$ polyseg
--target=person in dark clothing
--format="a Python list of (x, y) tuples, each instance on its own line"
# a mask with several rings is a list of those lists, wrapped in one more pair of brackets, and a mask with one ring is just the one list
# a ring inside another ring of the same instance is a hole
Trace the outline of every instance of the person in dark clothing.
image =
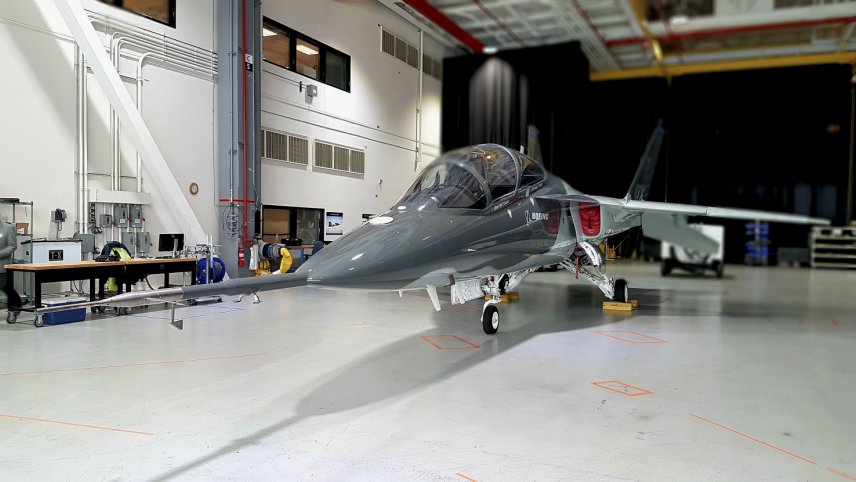
[(18, 294), (12, 288), (7, 277), (11, 277), (11, 273), (6, 272), (5, 265), (12, 263), (13, 256), (17, 246), (17, 237), (13, 226), (4, 222), (0, 222), (0, 284), (6, 296), (7, 309), (10, 307), (21, 307), (21, 300)]

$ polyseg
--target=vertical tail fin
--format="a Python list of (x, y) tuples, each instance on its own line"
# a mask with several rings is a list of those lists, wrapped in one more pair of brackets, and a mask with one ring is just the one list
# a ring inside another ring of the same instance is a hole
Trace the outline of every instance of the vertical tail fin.
[(629, 189), (625, 197), (626, 200), (645, 200), (648, 196), (664, 136), (665, 130), (662, 126), (662, 118), (658, 123), (641, 157), (639, 165)]

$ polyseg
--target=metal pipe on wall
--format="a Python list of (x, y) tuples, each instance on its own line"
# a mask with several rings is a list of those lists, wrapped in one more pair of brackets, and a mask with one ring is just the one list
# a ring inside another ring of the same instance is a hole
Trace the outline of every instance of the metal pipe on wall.
[(82, 105), (85, 101), (82, 92), (82, 77), (86, 75), (81, 53), (79, 48), (75, 43), (76, 91), (76, 150), (77, 180), (75, 196), (76, 204), (76, 230), (81, 233), (85, 231), (85, 211), (83, 203), (83, 145), (82, 134), (83, 130), (82, 115)]
[(422, 148), (421, 144), (422, 134), (422, 111), (424, 66), (423, 64), (425, 56), (424, 51), (424, 33), (422, 29), (419, 29), (419, 52), (421, 55), (418, 62), (419, 68), (418, 76), (419, 78), (419, 82), (416, 117), (416, 147), (414, 171), (418, 171), (421, 155)]
[[(138, 111), (142, 112), (142, 65), (146, 58), (157, 58), (166, 64), (172, 64), (185, 69), (204, 73), (204, 69), (209, 67), (200, 63), (196, 59), (183, 56), (170, 57), (165, 53), (145, 52), (137, 58), (136, 81), (136, 102)], [(153, 46), (150, 42), (142, 42), (135, 39), (128, 38), (126, 34), (116, 32), (111, 37), (111, 54), (114, 66), (119, 72), (119, 64), (122, 57), (122, 48), (126, 46), (144, 50)], [(115, 124), (111, 132), (112, 137), (113, 183), (113, 190), (121, 190), (121, 181), (122, 177), (121, 170), (120, 129), (117, 116), (114, 111)], [(142, 160), (138, 151), (136, 157), (136, 168), (137, 192), (142, 192), (141, 164)], [(211, 71), (206, 74), (214, 77), (215, 73)]]

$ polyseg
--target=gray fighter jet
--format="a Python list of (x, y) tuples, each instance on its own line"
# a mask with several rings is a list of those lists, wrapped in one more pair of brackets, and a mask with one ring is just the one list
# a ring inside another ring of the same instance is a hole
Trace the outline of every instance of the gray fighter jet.
[(213, 295), (251, 295), (258, 299), (257, 292), (305, 285), (335, 289), (387, 290), (391, 291), (426, 290), (436, 310), (441, 309), (437, 288), (449, 287), (454, 304), (485, 298), (481, 319), (485, 334), (497, 333), (500, 319), (497, 304), (502, 293), (513, 288), (541, 266), (558, 265), (596, 285), (608, 299), (626, 303), (629, 298), (628, 282), (606, 276), (603, 252), (597, 246), (608, 237), (641, 225), (646, 236), (668, 240), (701, 252), (716, 252), (717, 244), (686, 225), (686, 216), (704, 216), (797, 223), (828, 224), (827, 220), (788, 214), (646, 201), (664, 132), (659, 125), (649, 141), (627, 195), (623, 199), (583, 194), (544, 170), (538, 162), (512, 149), (490, 143), (450, 151), (429, 164), (394, 206), (313, 255), (294, 273), (230, 280), (221, 283), (124, 294), (93, 303), (121, 308), (147, 303), (153, 300), (178, 301)]

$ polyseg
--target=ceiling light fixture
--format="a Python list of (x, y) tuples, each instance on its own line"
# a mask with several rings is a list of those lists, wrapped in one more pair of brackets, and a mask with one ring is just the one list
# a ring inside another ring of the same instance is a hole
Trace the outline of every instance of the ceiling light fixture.
[(494, 54), (498, 52), (498, 48), (495, 46), (484, 46), (482, 50), (484, 54), (490, 55)]
[(316, 55), (318, 54), (318, 50), (312, 49), (312, 48), (302, 44), (298, 45), (297, 44), (296, 50), (307, 55)]

